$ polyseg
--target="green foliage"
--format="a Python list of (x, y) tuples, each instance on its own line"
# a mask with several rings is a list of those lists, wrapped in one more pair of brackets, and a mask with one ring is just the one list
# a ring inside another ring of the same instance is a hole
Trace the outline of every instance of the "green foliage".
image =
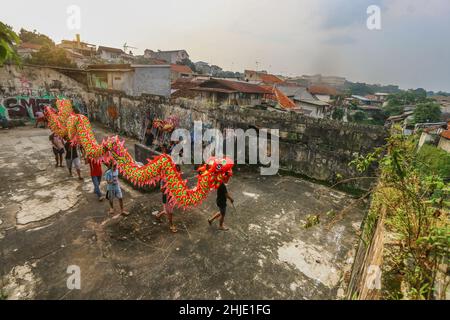
[(363, 111), (356, 111), (352, 117), (351, 120), (354, 122), (361, 123), (367, 120), (367, 114)]
[(77, 68), (76, 64), (72, 62), (67, 56), (65, 50), (61, 48), (47, 46), (43, 46), (38, 52), (32, 54), (31, 58), (26, 61), (29, 63), (39, 65), (46, 65), (53, 66), (64, 67)]
[(415, 90), (409, 90), (389, 95), (387, 99), (388, 105), (389, 106), (396, 106), (413, 105), (419, 103), (421, 103), (430, 102), (431, 100), (427, 98), (425, 90), (417, 89)]
[(36, 30), (30, 31), (28, 31), (22, 28), (19, 33), (20, 40), (23, 42), (26, 42), (38, 45), (45, 46), (54, 47), (55, 43), (47, 36), (43, 34), (38, 33)]
[[(381, 218), (385, 228), (389, 231), (393, 238), (390, 242), (396, 241), (396, 245), (385, 245), (383, 262), (384, 277), (385, 281), (396, 281), (400, 284), (385, 283), (383, 292), (386, 298), (394, 297), (408, 299), (432, 299), (438, 264), (449, 259), (450, 235), (450, 226), (448, 214), (450, 206), (448, 201), (450, 188), (449, 184), (445, 182), (439, 170), (426, 172), (422, 169), (423, 163), (422, 158), (431, 153), (426, 150), (424, 155), (417, 155), (417, 136), (405, 137), (399, 131), (393, 133), (384, 149), (379, 149), (365, 157), (361, 157), (351, 162), (360, 171), (364, 171), (375, 161), (379, 161), (381, 173), (379, 184), (375, 190), (371, 207), (369, 212), (368, 221), (375, 222), (377, 218)], [(435, 165), (433, 161), (431, 167)]]
[(345, 86), (347, 90), (350, 95), (359, 95), (364, 96), (376, 93), (376, 92), (395, 93), (400, 92), (400, 90), (398, 86), (390, 85), (385, 86), (379, 85), (375, 85), (363, 83), (359, 83), (347, 82)]
[(388, 104), (387, 106), (383, 108), (383, 110), (388, 117), (393, 116), (400, 115), (404, 113), (404, 107), (399, 105), (394, 105)]
[(447, 152), (432, 145), (424, 144), (421, 148), (417, 155), (416, 164), (420, 172), (424, 175), (437, 175), (444, 178), (450, 178), (450, 153)]
[(20, 40), (16, 33), (13, 31), (11, 27), (1, 22), (0, 23), (0, 67), (6, 61), (12, 61), (16, 63), (20, 63), (20, 59), (15, 50), (14, 46), (20, 43)]
[(342, 108), (337, 108), (333, 111), (332, 116), (332, 118), (335, 120), (342, 120), (344, 118), (345, 112)]
[(414, 112), (414, 122), (417, 123), (432, 123), (441, 121), (442, 114), (441, 110), (440, 105), (434, 102), (431, 102), (427, 103), (422, 103), (417, 105)]

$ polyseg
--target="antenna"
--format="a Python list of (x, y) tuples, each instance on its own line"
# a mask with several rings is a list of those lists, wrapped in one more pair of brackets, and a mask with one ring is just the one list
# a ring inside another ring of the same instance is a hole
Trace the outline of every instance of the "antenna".
[(128, 44), (126, 43), (124, 43), (123, 48), (125, 53), (127, 53), (127, 52), (129, 48), (134, 49), (138, 49), (138, 48), (126, 45)]

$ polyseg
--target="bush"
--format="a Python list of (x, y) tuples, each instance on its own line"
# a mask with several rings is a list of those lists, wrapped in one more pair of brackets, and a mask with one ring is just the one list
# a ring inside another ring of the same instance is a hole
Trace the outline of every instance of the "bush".
[(68, 58), (65, 50), (61, 48), (47, 46), (43, 46), (38, 52), (32, 53), (32, 57), (26, 61), (29, 63), (38, 65), (51, 66), (66, 67), (77, 68), (76, 64), (71, 62), (72, 61)]
[(423, 175), (430, 175), (434, 174), (438, 175), (442, 178), (450, 178), (450, 153), (428, 144), (424, 144), (420, 150), (417, 156), (417, 166)]
[(367, 119), (368, 118), (366, 113), (362, 111), (358, 111), (353, 115), (352, 119), (355, 123), (356, 122), (360, 123), (366, 121)]
[(337, 108), (333, 111), (332, 116), (332, 118), (335, 120), (342, 120), (344, 118), (345, 112), (342, 108)]

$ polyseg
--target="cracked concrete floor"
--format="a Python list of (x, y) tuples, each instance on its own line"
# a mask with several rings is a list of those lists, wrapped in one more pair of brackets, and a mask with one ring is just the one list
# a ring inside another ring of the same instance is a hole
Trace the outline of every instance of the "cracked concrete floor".
[[(176, 210), (175, 219), (179, 234), (169, 234), (166, 223), (158, 224), (150, 213), (160, 209), (161, 197), (160, 192), (140, 193), (123, 182), (125, 203), (131, 214), (128, 218), (111, 219), (107, 213), (107, 204), (96, 201), (86, 165), (82, 167), (83, 181), (67, 177), (66, 169), (53, 167), (53, 156), (48, 139), (49, 130), (25, 127), (0, 131), (0, 237), (0, 284), (9, 299), (288, 299), (334, 299), (342, 297), (348, 278), (364, 210), (362, 205), (352, 207), (337, 219), (326, 215), (331, 210), (338, 212), (355, 201), (348, 195), (295, 177), (283, 176), (262, 177), (238, 167), (228, 189), (234, 195), (237, 212), (229, 206), (226, 220), (231, 229), (228, 233), (218, 231), (216, 226), (210, 227), (205, 219), (215, 210), (215, 192), (200, 207), (183, 212)], [(68, 290), (66, 283), (68, 276), (67, 267), (75, 264), (81, 269), (81, 290)], [(308, 229), (303, 227), (309, 214), (320, 214), (321, 223)], [(98, 139), (107, 134), (106, 130), (95, 125)], [(183, 168), (187, 178), (193, 175), (189, 168)], [(126, 138), (132, 153), (133, 140)]]

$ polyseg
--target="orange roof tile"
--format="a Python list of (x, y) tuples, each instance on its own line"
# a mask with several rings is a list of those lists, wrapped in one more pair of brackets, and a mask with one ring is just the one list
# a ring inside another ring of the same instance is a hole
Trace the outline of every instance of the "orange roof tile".
[(182, 73), (187, 73), (192, 74), (193, 72), (189, 66), (174, 64), (171, 65), (171, 70), (175, 72)]
[(262, 82), (266, 84), (273, 84), (285, 82), (283, 80), (279, 78), (274, 75), (270, 74), (266, 74), (260, 73), (259, 76), (260, 77)]
[(283, 92), (278, 89), (274, 87), (268, 86), (260, 86), (272, 93), (266, 96), (267, 98), (278, 102), (283, 108), (289, 109), (296, 108), (297, 106), (291, 99), (286, 96)]
[(450, 140), (450, 130), (446, 130), (441, 133), (441, 137), (445, 138), (446, 139)]
[(322, 85), (313, 85), (309, 87), (308, 90), (311, 94), (328, 95), (334, 96), (332, 95), (337, 95), (337, 90), (331, 87)]

